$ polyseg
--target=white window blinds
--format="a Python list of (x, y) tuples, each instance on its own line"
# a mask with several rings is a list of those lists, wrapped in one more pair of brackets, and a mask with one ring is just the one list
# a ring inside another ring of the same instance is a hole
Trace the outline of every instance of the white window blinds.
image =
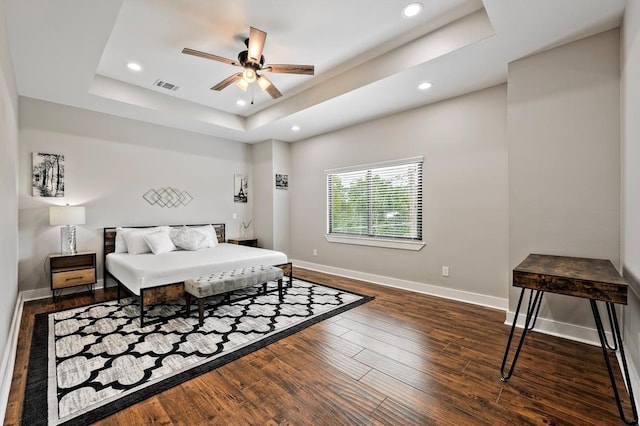
[(328, 234), (333, 235), (418, 240), (422, 240), (422, 157), (412, 159), (366, 166), (327, 171), (328, 217)]

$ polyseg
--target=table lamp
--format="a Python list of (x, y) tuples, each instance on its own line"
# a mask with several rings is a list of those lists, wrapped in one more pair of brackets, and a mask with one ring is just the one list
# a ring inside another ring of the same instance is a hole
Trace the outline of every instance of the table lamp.
[(53, 206), (49, 207), (49, 221), (50, 225), (61, 225), (61, 254), (76, 254), (76, 229), (75, 225), (85, 224), (85, 206), (68, 206)]

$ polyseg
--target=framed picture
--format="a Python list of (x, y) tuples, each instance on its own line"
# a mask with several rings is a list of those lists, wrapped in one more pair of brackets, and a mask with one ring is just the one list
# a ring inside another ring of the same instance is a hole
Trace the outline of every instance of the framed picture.
[(276, 174), (275, 177), (275, 185), (276, 189), (282, 189), (287, 190), (288, 188), (288, 175), (284, 174)]
[(65, 186), (64, 177), (65, 172), (64, 163), (64, 155), (59, 154), (39, 153), (32, 153), (32, 196), (37, 197), (64, 197)]
[(248, 177), (245, 175), (236, 173), (234, 176), (234, 202), (239, 203), (248, 203)]

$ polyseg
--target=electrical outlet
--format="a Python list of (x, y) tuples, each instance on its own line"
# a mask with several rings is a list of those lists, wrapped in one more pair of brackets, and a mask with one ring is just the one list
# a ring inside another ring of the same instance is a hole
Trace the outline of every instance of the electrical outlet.
[(313, 256), (317, 256), (318, 254), (317, 248), (316, 250), (314, 247), (313, 252)]
[(442, 276), (447, 277), (449, 276), (449, 267), (447, 266), (442, 266)]
[(235, 221), (237, 218), (237, 213), (233, 213), (232, 217)]

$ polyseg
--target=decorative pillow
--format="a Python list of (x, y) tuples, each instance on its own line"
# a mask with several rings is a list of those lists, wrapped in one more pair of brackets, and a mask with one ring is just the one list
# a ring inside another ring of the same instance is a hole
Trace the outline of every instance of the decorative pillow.
[(203, 234), (191, 228), (185, 226), (179, 231), (173, 240), (173, 242), (176, 246), (185, 250), (194, 251), (199, 249), (203, 242), (206, 238)]
[(151, 249), (144, 239), (145, 235), (151, 234), (159, 232), (169, 234), (169, 227), (165, 226), (159, 227), (135, 229), (122, 234), (129, 254), (142, 254), (151, 252)]
[(199, 227), (191, 227), (190, 229), (194, 230), (200, 233), (206, 237), (201, 243), (199, 248), (214, 248), (217, 244), (217, 235), (212, 225), (206, 225)]
[(144, 240), (147, 244), (155, 256), (156, 255), (166, 253), (176, 250), (176, 247), (170, 238), (169, 233), (165, 232), (154, 232), (156, 233), (147, 234), (143, 236)]
[(180, 231), (181, 231), (184, 226), (180, 226), (182, 227), (171, 227), (169, 233), (170, 238), (173, 242), (177, 235)]
[(134, 228), (130, 228), (116, 227), (115, 248), (115, 253), (127, 253), (128, 251), (126, 243), (123, 237), (124, 233), (134, 230)]

